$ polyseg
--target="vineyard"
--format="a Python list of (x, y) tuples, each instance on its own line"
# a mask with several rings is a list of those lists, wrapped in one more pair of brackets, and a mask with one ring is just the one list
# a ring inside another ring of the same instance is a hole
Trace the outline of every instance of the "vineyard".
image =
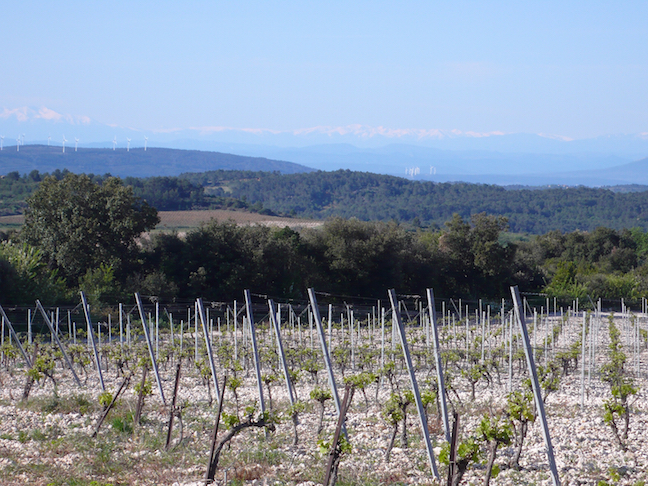
[(10, 308), (3, 308), (0, 377), (0, 483), (37, 485), (216, 484), (618, 484), (639, 485), (648, 480), (648, 410), (645, 393), (648, 375), (648, 302), (642, 301), (642, 309), (630, 309), (621, 301), (617, 309), (605, 309), (592, 301), (588, 310), (579, 309), (578, 301), (562, 309), (553, 299), (526, 301), (514, 290), (500, 302), (435, 300), (431, 290), (424, 296), (385, 294), (385, 300), (347, 303), (339, 297), (309, 291), (309, 301), (275, 301), (246, 291), (239, 302), (195, 302), (165, 305), (135, 293), (133, 301), (102, 310), (89, 308), (83, 292), (76, 308)]

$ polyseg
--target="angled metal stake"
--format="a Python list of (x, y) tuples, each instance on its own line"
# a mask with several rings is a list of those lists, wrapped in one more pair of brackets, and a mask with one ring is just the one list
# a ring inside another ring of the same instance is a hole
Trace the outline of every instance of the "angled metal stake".
[(431, 328), (433, 335), (434, 354), (437, 372), (438, 392), (440, 399), (444, 431), (446, 439), (449, 443), (451, 440), (445, 391), (444, 375), (443, 373), (441, 356), (439, 346), (439, 341), (436, 320), (435, 303), (433, 290), (428, 287), (427, 292), (428, 306), (430, 317)]
[(268, 303), (270, 312), (270, 316), (277, 340), (280, 357), (284, 374), (286, 385), (289, 395), (291, 406), (294, 405), (294, 395), (288, 367), (282, 343), (280, 328), (276, 318), (275, 305), (273, 300), (269, 298)]
[(518, 286), (512, 286), (511, 289), (514, 305), (515, 316), (518, 321), (522, 335), (527, 362), (532, 379), (532, 383), (536, 406), (538, 413), (541, 419), (543, 436), (547, 450), (547, 455), (551, 472), (553, 485), (560, 486), (560, 481), (556, 465), (549, 431), (536, 368), (531, 348), (527, 329), (523, 314), (520, 313), (521, 301)]
[[(313, 312), (323, 354), (327, 370), (329, 382), (337, 413), (339, 418), (341, 411), (341, 405), (329, 353), (327, 346), (321, 318), (314, 289), (309, 287), (308, 291), (311, 307)], [(348, 441), (348, 437), (345, 425), (343, 425), (343, 431)]]
[(105, 386), (102, 373), (101, 364), (97, 350), (93, 328), (90, 315), (89, 308), (85, 294), (82, 290), (80, 292), (85, 318), (87, 323), (88, 335), (91, 342), (96, 366), (98, 371), (100, 384), (103, 392), (105, 390)]
[(161, 381), (157, 364), (149, 333), (148, 324), (146, 320), (145, 314), (143, 306), (140, 295), (137, 291), (134, 294), (141, 319), (144, 332), (155, 376), (158, 388), (163, 403), (166, 407), (166, 402), (163, 391)]
[(418, 411), (422, 432), (425, 440), (429, 461), (434, 476), (438, 481), (440, 478), (436, 463), (429, 433), (427, 419), (420, 395), (418, 386), (407, 343), (405, 331), (402, 321), (397, 298), (394, 288), (388, 291), (391, 302), (393, 312), (397, 325), (403, 351)]
[(202, 298), (197, 298), (197, 308), (200, 318), (202, 326), (211, 371), (215, 392), (218, 399), (220, 399), (220, 392), (217, 377), (213, 355), (213, 352), (209, 335), (204, 306)]
[(255, 370), (257, 382), (260, 407), (262, 413), (265, 413), (265, 407), (260, 369), (260, 360), (257, 345), (255, 327), (253, 318), (251, 298), (250, 291), (246, 288), (244, 292), (246, 304), (247, 318), (249, 323), (254, 359)]

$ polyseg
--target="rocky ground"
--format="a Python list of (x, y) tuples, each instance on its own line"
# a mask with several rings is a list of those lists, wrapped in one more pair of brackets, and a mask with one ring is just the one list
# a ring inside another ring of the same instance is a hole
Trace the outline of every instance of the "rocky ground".
[[(55, 370), (56, 390), (51, 380), (43, 379), (34, 388), (27, 402), (20, 400), (26, 377), (19, 360), (6, 360), (0, 370), (0, 484), (63, 485), (202, 484), (216, 411), (215, 400), (210, 405), (208, 389), (192, 363), (186, 358), (178, 398), (182, 420), (177, 420), (169, 452), (165, 448), (169, 408), (163, 406), (153, 380), (151, 395), (146, 398), (141, 426), (132, 423), (137, 396), (134, 388), (142, 374), (135, 374), (129, 386), (95, 438), (91, 438), (102, 410), (97, 372), (89, 369), (87, 376), (79, 373), (84, 384), (79, 388), (60, 364)], [(645, 356), (641, 356), (644, 372), (634, 378), (640, 390), (633, 400), (627, 449), (623, 452), (603, 418), (603, 401), (609, 397), (609, 387), (600, 381), (595, 366), (593, 376), (584, 378), (587, 388), (585, 407), (581, 409), (581, 370), (562, 377), (558, 390), (550, 394), (545, 405), (561, 484), (643, 484), (648, 478), (648, 416)], [(327, 457), (318, 444), (318, 439), (331, 440), (336, 418), (331, 400), (325, 404), (324, 430), (318, 438), (319, 404), (308, 397), (315, 384), (304, 373), (295, 386), (303, 407), (299, 415), (298, 444), (293, 446), (293, 424), (289, 417), (287, 395), (281, 380), (272, 385), (273, 409), (279, 419), (276, 430), (266, 436), (263, 430), (249, 429), (236, 436), (223, 451), (216, 478), (222, 484), (322, 484)], [(338, 484), (436, 484), (431, 473), (414, 405), (410, 406), (408, 420), (409, 442), (407, 449), (397, 440), (388, 463), (384, 457), (392, 430), (380, 414), (391, 390), (385, 381), (377, 394), (374, 384), (367, 389), (368, 409), (362, 394), (357, 392), (348, 416), (347, 426), (352, 450), (342, 457)], [(484, 414), (499, 414), (504, 407), (508, 386), (507, 370), (489, 383), (478, 381), (475, 400), (471, 400), (469, 385), (455, 372), (454, 386), (458, 396), (451, 395), (451, 406), (460, 413), (462, 439), (472, 435)], [(502, 471), (490, 482), (497, 485), (552, 484), (539, 419), (530, 428), (518, 470), (507, 467), (515, 449), (512, 444), (500, 447), (496, 462)], [(258, 401), (252, 366), (238, 373), (244, 384), (238, 389), (239, 415), (244, 418), (244, 408)], [(435, 410), (430, 416), (429, 425), (437, 462), (444, 434)], [(169, 402), (173, 391), (174, 365), (161, 366), (164, 390)], [(466, 474), (463, 484), (482, 484), (485, 465), (473, 464)], [(114, 392), (123, 379), (111, 364), (103, 374), (109, 390)], [(227, 388), (224, 411), (234, 416), (238, 411), (234, 394)], [(574, 339), (577, 323), (561, 337), (563, 346)], [(600, 328), (598, 347), (605, 350), (607, 327)], [(420, 370), (420, 388), (429, 390), (428, 373)], [(406, 375), (399, 371), (400, 387), (407, 387)], [(602, 350), (597, 358), (598, 367), (607, 359)], [(324, 371), (319, 373), (319, 385), (326, 386)], [(515, 367), (514, 388), (522, 381)], [(441, 477), (446, 478), (446, 466), (440, 465)], [(223, 425), (219, 436), (226, 434)]]

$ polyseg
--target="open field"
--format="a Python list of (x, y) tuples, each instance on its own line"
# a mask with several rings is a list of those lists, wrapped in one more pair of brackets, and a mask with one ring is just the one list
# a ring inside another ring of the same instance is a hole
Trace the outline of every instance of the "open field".
[(20, 214), (21, 215), (0, 216), (0, 231), (5, 231), (15, 229), (19, 229), (24, 223), (24, 216)]
[[(198, 210), (194, 211), (162, 211), (158, 212), (161, 221), (154, 231), (175, 230), (188, 230), (196, 228), (212, 219), (219, 221), (232, 220), (240, 225), (257, 224), (266, 226), (281, 227), (288, 226), (293, 228), (304, 227), (317, 227), (323, 225), (322, 221), (270, 216), (240, 211), (216, 210)], [(24, 216), (20, 215), (0, 216), (0, 230), (17, 229), (24, 224)]]
[(322, 221), (288, 218), (262, 215), (257, 213), (251, 213), (239, 211), (217, 210), (204, 210), (202, 211), (164, 211), (158, 213), (160, 217), (161, 221), (156, 229), (191, 229), (199, 227), (203, 223), (208, 222), (212, 219), (219, 221), (223, 221), (232, 220), (239, 225), (256, 224), (267, 226), (284, 227), (284, 226), (295, 227), (315, 227), (323, 225)]
[[(96, 437), (92, 437), (101, 413), (99, 375), (83, 333), (85, 323), (78, 309), (60, 313), (60, 337), (82, 384), (77, 387), (60, 354), (56, 354), (47, 335), (40, 335), (39, 355), (52, 361), (51, 378), (41, 375), (27, 400), (21, 400), (27, 378), (20, 354), (4, 355), (0, 371), (0, 482), (4, 484), (65, 485), (188, 484), (199, 485), (206, 467), (217, 404), (201, 323), (196, 329), (194, 307), (160, 309), (160, 323), (155, 325), (156, 308), (147, 306), (150, 333), (167, 405), (163, 403), (151, 370), (140, 424), (134, 422), (142, 366), (148, 354), (137, 309), (125, 310), (121, 320), (113, 313), (109, 337), (105, 318), (101, 326), (99, 353), (106, 387), (113, 395), (126, 376), (133, 376)], [(586, 327), (585, 360), (580, 352), (583, 316), (527, 315), (538, 366), (561, 363), (553, 372), (558, 381), (544, 402), (561, 484), (643, 484), (648, 478), (648, 427), (646, 330), (648, 318), (645, 314), (591, 314)], [(221, 484), (321, 484), (328, 456), (321, 446), (332, 438), (337, 415), (331, 398), (324, 401), (322, 432), (317, 432), (321, 409), (311, 392), (330, 389), (316, 327), (306, 305), (281, 305), (281, 335), (297, 401), (291, 406), (266, 305), (257, 299), (255, 324), (265, 405), (276, 420), (274, 433), (255, 428), (244, 430), (223, 449), (215, 479)], [(339, 484), (437, 484), (431, 472), (415, 406), (411, 403), (406, 418), (407, 440), (400, 424), (389, 462), (385, 456), (394, 429), (385, 412), (392, 393), (402, 397), (410, 387), (397, 334), (392, 330), (389, 311), (384, 321), (374, 307), (331, 307), (331, 331), (327, 327), (329, 309), (322, 306), (325, 337), (330, 349), (337, 385), (342, 396), (345, 379), (356, 380), (356, 392), (346, 421), (351, 450), (343, 453), (339, 469)], [(484, 416), (515, 422), (506, 412), (508, 391), (523, 390), (528, 373), (515, 328), (512, 342), (508, 337), (512, 320), (494, 315), (483, 321), (448, 314), (438, 321), (449, 409), (460, 413), (460, 440), (474, 436), (480, 445), (480, 458), (469, 466), (462, 484), (481, 484), (487, 447), (476, 432)], [(237, 421), (260, 412), (251, 333), (235, 303), (211, 306), (206, 315), (219, 385), (228, 377), (219, 439)], [(438, 462), (444, 435), (435, 381), (435, 368), (429, 321), (409, 305), (406, 333), (421, 393), (433, 399), (426, 404), (429, 431), (442, 478), (447, 468)], [(625, 373), (639, 390), (632, 398), (629, 432), (623, 449), (604, 420), (604, 404), (612, 395), (601, 374), (610, 358), (609, 322), (615, 322), (627, 361)], [(515, 441), (500, 446), (495, 463), (501, 471), (491, 485), (552, 484), (539, 419), (530, 424), (518, 468), (509, 467), (516, 450)], [(176, 364), (182, 362), (176, 421), (169, 450), (164, 450)], [(485, 372), (475, 378), (474, 367), (483, 364)], [(44, 324), (35, 318), (34, 330), (42, 329)], [(290, 416), (298, 411), (296, 429)], [(560, 356), (575, 350), (566, 362)], [(18, 323), (17, 310), (9, 318)], [(585, 400), (581, 409), (581, 389)]]

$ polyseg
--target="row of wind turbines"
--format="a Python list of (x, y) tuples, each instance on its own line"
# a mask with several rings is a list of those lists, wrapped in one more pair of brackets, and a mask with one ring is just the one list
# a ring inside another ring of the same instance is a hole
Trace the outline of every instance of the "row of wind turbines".
[[(17, 143), (16, 146), (18, 153), (20, 150), (20, 146), (25, 144), (24, 142), (25, 134), (20, 134), (16, 140)], [(62, 152), (65, 153), (65, 143), (69, 141), (66, 138), (63, 134), (62, 143)], [(4, 150), (3, 149), (3, 142), (5, 137), (3, 134), (0, 138), (0, 151)], [(78, 148), (79, 138), (75, 137), (75, 144), (74, 151), (76, 152)], [(117, 137), (115, 136), (112, 142), (113, 144), (113, 151), (115, 151), (117, 142)], [(144, 151), (148, 150), (147, 149), (147, 145), (148, 137), (144, 137)], [(127, 138), (127, 151), (130, 151), (130, 146), (131, 138)], [(50, 146), (51, 136), (48, 136), (48, 141), (47, 145)]]

